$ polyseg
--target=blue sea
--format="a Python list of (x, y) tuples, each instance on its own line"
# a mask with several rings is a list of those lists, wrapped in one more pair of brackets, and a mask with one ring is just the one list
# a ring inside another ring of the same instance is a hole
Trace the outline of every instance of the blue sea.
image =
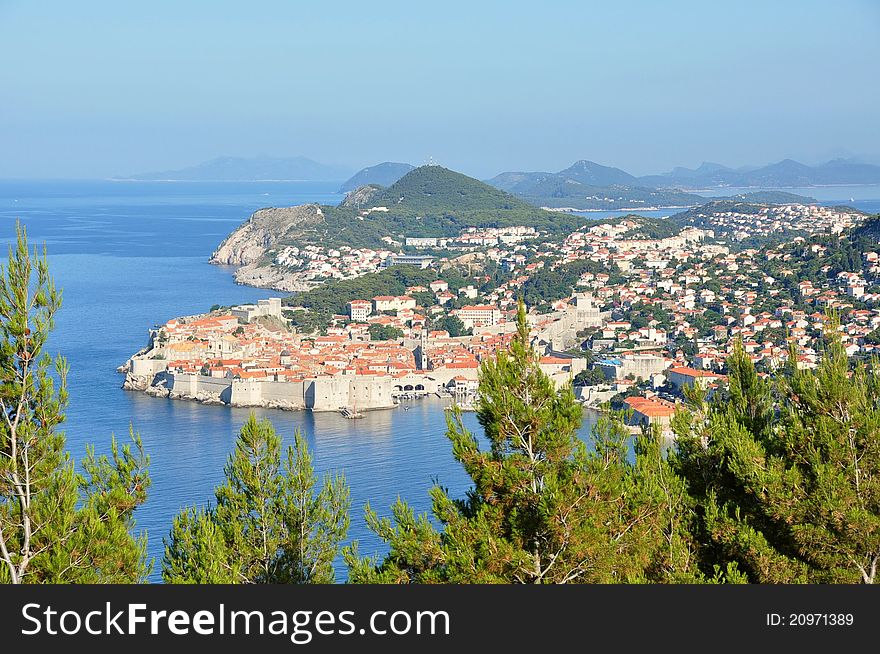
[[(79, 461), (90, 442), (101, 452), (107, 452), (111, 433), (125, 439), (131, 426), (140, 434), (151, 460), (152, 487), (147, 501), (136, 513), (138, 530), (147, 530), (150, 556), (156, 559), (152, 579), (159, 582), (163, 543), (175, 514), (183, 507), (211, 502), (238, 430), (250, 411), (156, 398), (120, 389), (123, 378), (115, 369), (146, 342), (148, 328), (176, 316), (207, 311), (212, 304), (243, 303), (270, 296), (272, 292), (234, 285), (230, 270), (207, 264), (210, 254), (226, 235), (258, 208), (309, 202), (338, 203), (336, 183), (0, 182), (0, 240), (5, 245), (14, 241), (16, 218), (26, 226), (31, 244), (46, 244), (52, 273), (63, 292), (63, 305), (48, 349), (68, 357), (70, 402), (65, 427), (69, 451)], [(318, 473), (343, 472), (351, 488), (352, 522), (349, 537), (359, 541), (362, 554), (383, 553), (382, 543), (365, 527), (362, 510), (367, 502), (383, 516), (399, 496), (409, 501), (419, 513), (431, 509), (427, 492), (437, 482), (457, 496), (463, 496), (470, 483), (450, 451), (441, 399), (425, 399), (408, 403), (411, 409), (368, 412), (362, 420), (347, 420), (336, 414), (258, 410), (258, 415), (270, 418), (281, 433), (289, 438), (298, 427), (307, 437)], [(479, 431), (474, 414), (465, 414), (467, 425)], [(593, 414), (585, 413), (584, 434), (588, 433)], [(337, 576), (344, 579), (345, 570), (340, 561)]]

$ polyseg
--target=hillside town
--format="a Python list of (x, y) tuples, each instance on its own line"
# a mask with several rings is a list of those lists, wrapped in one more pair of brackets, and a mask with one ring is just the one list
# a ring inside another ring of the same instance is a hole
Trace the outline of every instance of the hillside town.
[(693, 221), (697, 224), (714, 230), (734, 240), (742, 240), (755, 237), (763, 238), (786, 234), (801, 234), (810, 235), (824, 233), (840, 233), (854, 226), (858, 220), (858, 214), (844, 207), (828, 207), (816, 205), (800, 205), (796, 204), (763, 206), (758, 208), (743, 204), (734, 204), (730, 208), (710, 205), (709, 211), (699, 210), (694, 211)]
[[(125, 364), (126, 388), (163, 396), (234, 405), (336, 411), (355, 416), (363, 410), (395, 408), (403, 400), (429, 395), (451, 398), (465, 406), (474, 399), (480, 363), (508, 345), (513, 335), (518, 300), (538, 276), (568, 272), (574, 264), (589, 265), (560, 296), (529, 307), (530, 338), (542, 368), (559, 387), (570, 384), (586, 406), (597, 407), (611, 401), (630, 409), (634, 426), (659, 424), (665, 430), (687, 385), (700, 385), (710, 393), (724, 382), (725, 359), (737, 340), (763, 375), (781, 367), (794, 352), (797, 367), (814, 367), (819, 359), (822, 334), (835, 311), (846, 350), (852, 356), (872, 356), (880, 346), (879, 252), (865, 252), (859, 269), (819, 279), (799, 279), (791, 248), (801, 245), (821, 257), (828, 246), (808, 240), (817, 232), (836, 236), (859, 223), (859, 213), (792, 205), (749, 216), (748, 226), (740, 216), (718, 215), (701, 227), (685, 227), (668, 236), (648, 239), (638, 216), (587, 224), (557, 240), (539, 239), (531, 228), (512, 231), (470, 230), (457, 240), (480, 241), (478, 253), (505, 273), (496, 286), (476, 272), (455, 286), (443, 278), (454, 258), (408, 254), (404, 251), (285, 249), (279, 255), (331, 276), (353, 276), (397, 265), (413, 265), (437, 276), (432, 282), (407, 288), (404, 294), (345, 298), (347, 313), (331, 316), (325, 328), (308, 333), (291, 324), (292, 311), (310, 312), (292, 299), (275, 298), (167, 321), (151, 331), (148, 345)], [(763, 249), (735, 249), (714, 230), (776, 230), (782, 220), (811, 227), (784, 244)], [(451, 243), (406, 240), (415, 248), (443, 248)], [(453, 319), (459, 334), (440, 327)]]
[(383, 239), (389, 248), (356, 248), (345, 245), (330, 247), (314, 244), (290, 245), (279, 248), (272, 256), (272, 265), (284, 270), (285, 274), (304, 286), (314, 286), (332, 279), (349, 279), (376, 272), (390, 265), (408, 264), (426, 266), (434, 260), (434, 256), (413, 254), (409, 255), (396, 251), (405, 246), (409, 250), (471, 251), (486, 247), (499, 246), (516, 250), (515, 245), (527, 240), (537, 238), (540, 234), (532, 227), (517, 226), (502, 228), (464, 228), (457, 237), (448, 238), (434, 237), (405, 237), (399, 240), (388, 236)]

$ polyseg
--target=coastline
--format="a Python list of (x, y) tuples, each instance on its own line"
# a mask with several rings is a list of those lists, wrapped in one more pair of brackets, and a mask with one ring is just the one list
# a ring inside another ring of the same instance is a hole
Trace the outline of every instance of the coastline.
[[(162, 398), (172, 400), (193, 402), (208, 406), (227, 406), (233, 408), (250, 408), (273, 409), (295, 412), (308, 411), (314, 413), (340, 413), (345, 407), (316, 407), (279, 399), (265, 399), (246, 401), (235, 401), (232, 397), (224, 398), (224, 393), (200, 390), (195, 393), (168, 387), (162, 378), (157, 383), (155, 378), (139, 375), (134, 375), (127, 370), (121, 389), (126, 391), (142, 393), (153, 398)], [(369, 406), (358, 408), (358, 412), (382, 411), (397, 408), (401, 406), (399, 402), (385, 405)]]
[(621, 212), (656, 211), (679, 209), (689, 209), (699, 205), (690, 205), (649, 206), (614, 208), (598, 208), (582, 209), (571, 207), (539, 207), (547, 211), (565, 213), (584, 213), (617, 211)]

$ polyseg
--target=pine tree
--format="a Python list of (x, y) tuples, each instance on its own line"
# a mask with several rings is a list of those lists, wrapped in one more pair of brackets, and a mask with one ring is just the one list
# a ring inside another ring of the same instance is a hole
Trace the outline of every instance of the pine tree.
[(61, 356), (55, 360), (56, 384), (51, 373), (52, 361), (44, 349), (62, 299), (50, 276), (45, 251), (42, 256), (29, 252), (25, 230), (18, 226), (16, 247), (10, 251), (6, 268), (0, 270), (0, 409), (3, 415), (0, 425), (0, 583), (129, 583), (142, 581), (150, 570), (146, 558), (146, 536), (133, 537), (133, 510), (145, 500), (149, 484), (148, 465), (139, 437), (131, 433), (132, 444), (120, 448), (114, 437), (111, 442), (111, 457), (97, 456), (90, 446), (80, 474), (65, 449), (65, 436), (58, 428), (62, 424), (67, 403), (66, 379), (69, 366)]
[(233, 584), (239, 581), (238, 567), (220, 528), (209, 511), (191, 508), (183, 511), (174, 518), (170, 537), (166, 543), (166, 547), (163, 576), (167, 583), (221, 584)]
[(684, 486), (665, 460), (657, 434), (647, 432), (638, 440), (634, 463), (628, 457), (630, 434), (621, 414), (602, 415), (592, 432), (593, 448), (589, 449), (576, 435), (583, 415), (569, 384), (559, 390), (540, 368), (538, 356), (530, 346), (525, 307), (519, 304), (517, 332), (508, 351), (499, 351), (495, 359), (482, 362), (476, 416), (489, 442), (489, 449), (481, 449), (477, 437), (466, 429), (457, 410), (448, 419), (448, 434), (455, 456), (473, 481), (473, 488), (464, 499), (453, 499), (440, 487), (432, 488), (433, 515), (443, 526), (442, 532), (435, 530), (427, 515), (418, 516), (401, 500), (393, 507), (391, 518), (380, 518), (368, 505), (366, 513), (367, 524), (389, 545), (389, 554), (381, 559), (360, 557), (356, 543), (345, 552), (353, 583), (556, 583), (700, 580), (692, 565), (687, 530), (690, 513)]
[(734, 561), (751, 581), (761, 583), (874, 583), (880, 558), (880, 396), (876, 361), (870, 370), (861, 365), (851, 369), (837, 329), (838, 322), (832, 318), (825, 337), (827, 347), (816, 371), (798, 368), (795, 345), (790, 348), (787, 370), (772, 385), (759, 379), (741, 345), (736, 346), (729, 360), (730, 394), (707, 404), (704, 400), (696, 412), (675, 417), (680, 445), (675, 467), (689, 480), (691, 491), (701, 506), (701, 538), (707, 543), (702, 552), (704, 566), (726, 565)]
[(226, 482), (215, 490), (216, 505), (208, 509), (188, 509), (176, 517), (166, 547), (163, 576), (168, 583), (331, 583), (334, 579), (333, 562), (349, 525), (349, 491), (343, 477), (325, 477), (319, 492), (314, 492), (317, 481), (306, 441), (297, 431), (282, 463), (281, 439), (268, 420), (260, 421), (252, 414), (241, 430), (225, 469)]

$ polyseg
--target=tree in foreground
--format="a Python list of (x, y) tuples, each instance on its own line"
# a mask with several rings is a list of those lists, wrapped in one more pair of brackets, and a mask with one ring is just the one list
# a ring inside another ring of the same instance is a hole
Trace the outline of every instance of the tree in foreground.
[(689, 480), (691, 491), (700, 506), (700, 538), (707, 544), (703, 549), (703, 566), (726, 565), (734, 561), (753, 583), (874, 583), (880, 559), (880, 381), (877, 362), (851, 370), (834, 319), (826, 332), (826, 349), (817, 370), (799, 369), (795, 347), (790, 350), (787, 370), (773, 384), (760, 378), (739, 343), (727, 363), (730, 371), (729, 394), (709, 403), (699, 393), (691, 397), (693, 410), (676, 415), (675, 427), (680, 445), (675, 467)]
[(361, 558), (356, 544), (345, 551), (351, 581), (363, 583), (596, 583), (656, 581), (701, 581), (694, 567), (688, 528), (691, 512), (683, 481), (672, 471), (656, 433), (645, 433), (636, 441), (634, 459), (629, 456), (630, 433), (619, 413), (602, 416), (593, 431), (594, 448), (590, 449), (577, 437), (583, 414), (569, 384), (559, 390), (540, 368), (539, 358), (530, 345), (524, 305), (520, 302), (517, 332), (509, 350), (481, 364), (476, 415), (490, 446), (482, 450), (477, 438), (465, 427), (458, 411), (448, 417), (448, 433), (454, 454), (474, 483), (466, 498), (452, 499), (440, 486), (431, 490), (434, 518), (444, 527), (438, 532), (427, 515), (416, 515), (406, 502), (397, 501), (390, 518), (381, 518), (367, 506), (366, 523), (390, 546), (385, 558)]
[(62, 301), (49, 272), (46, 254), (29, 253), (25, 230), (19, 226), (16, 247), (10, 251), (6, 268), (0, 268), (0, 481), (0, 583), (132, 583), (144, 580), (150, 567), (146, 560), (146, 536), (134, 536), (133, 510), (144, 501), (150, 484), (147, 461), (139, 437), (131, 434), (133, 443), (120, 448), (114, 437), (111, 442), (111, 456), (97, 456), (90, 446), (80, 474), (69, 456), (65, 451), (65, 435), (59, 430), (67, 403), (66, 378), (69, 365), (59, 356), (54, 363), (57, 385), (52, 374), (53, 361), (44, 349)]
[(215, 490), (216, 504), (211, 508), (185, 510), (174, 519), (170, 536), (166, 541), (163, 577), (169, 583), (332, 583), (335, 578), (332, 563), (348, 530), (350, 497), (344, 478), (325, 476), (319, 491), (314, 492), (317, 481), (306, 442), (298, 430), (283, 462), (281, 440), (268, 420), (260, 421), (252, 414), (241, 430), (225, 468), (226, 482)]

